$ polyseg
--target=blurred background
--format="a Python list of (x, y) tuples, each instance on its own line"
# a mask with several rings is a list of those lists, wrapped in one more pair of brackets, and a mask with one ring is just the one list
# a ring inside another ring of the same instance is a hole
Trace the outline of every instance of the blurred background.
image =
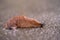
[[(60, 0), (0, 0), (0, 40), (60, 40)], [(38, 28), (24, 29), (26, 28), (22, 29), (17, 29), (17, 31), (11, 30), (3, 30), (3, 26), (2, 26), (6, 21), (12, 17), (17, 16), (21, 16), (22, 15), (33, 18), (37, 19), (38, 21), (45, 24), (43, 27), (44, 28)]]

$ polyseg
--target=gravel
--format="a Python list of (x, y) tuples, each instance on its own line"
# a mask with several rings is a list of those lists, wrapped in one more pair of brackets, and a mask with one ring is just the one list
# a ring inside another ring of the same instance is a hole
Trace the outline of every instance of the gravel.
[[(0, 0), (0, 40), (60, 40), (60, 0)], [(3, 30), (3, 26), (2, 25), (10, 18), (16, 16), (21, 16), (22, 15), (37, 19), (38, 21), (45, 24), (43, 27), (44, 28), (26, 28), (22, 29), (22, 28), (15, 30)]]

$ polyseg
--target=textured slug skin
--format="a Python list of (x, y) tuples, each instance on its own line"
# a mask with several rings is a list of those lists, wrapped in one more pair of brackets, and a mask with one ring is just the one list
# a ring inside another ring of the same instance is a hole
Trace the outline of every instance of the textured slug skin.
[(36, 27), (41, 27), (41, 23), (40, 23), (36, 20), (32, 18), (29, 18), (25, 16), (16, 16), (10, 19), (4, 24), (4, 28), (13, 28), (11, 27), (19, 28), (23, 28)]

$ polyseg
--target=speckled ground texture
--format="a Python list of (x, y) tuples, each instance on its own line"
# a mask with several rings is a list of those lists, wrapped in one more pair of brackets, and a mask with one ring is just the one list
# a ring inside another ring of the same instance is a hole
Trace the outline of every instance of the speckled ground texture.
[[(60, 40), (60, 0), (0, 0), (0, 40)], [(23, 28), (17, 29), (17, 31), (11, 30), (3, 30), (3, 26), (2, 25), (10, 18), (16, 16), (21, 16), (19, 15), (24, 15), (29, 17), (37, 19), (38, 21), (45, 24), (43, 27), (44, 28), (27, 28), (21, 29)]]

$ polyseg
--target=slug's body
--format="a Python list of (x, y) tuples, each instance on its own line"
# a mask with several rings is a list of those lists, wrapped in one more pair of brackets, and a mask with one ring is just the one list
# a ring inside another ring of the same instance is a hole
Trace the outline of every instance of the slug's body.
[(42, 26), (41, 23), (40, 23), (34, 19), (26, 17), (27, 16), (17, 16), (15, 17), (14, 17), (8, 20), (4, 25), (5, 28), (14, 28), (12, 27), (19, 28), (23, 28), (36, 27), (41, 27)]

